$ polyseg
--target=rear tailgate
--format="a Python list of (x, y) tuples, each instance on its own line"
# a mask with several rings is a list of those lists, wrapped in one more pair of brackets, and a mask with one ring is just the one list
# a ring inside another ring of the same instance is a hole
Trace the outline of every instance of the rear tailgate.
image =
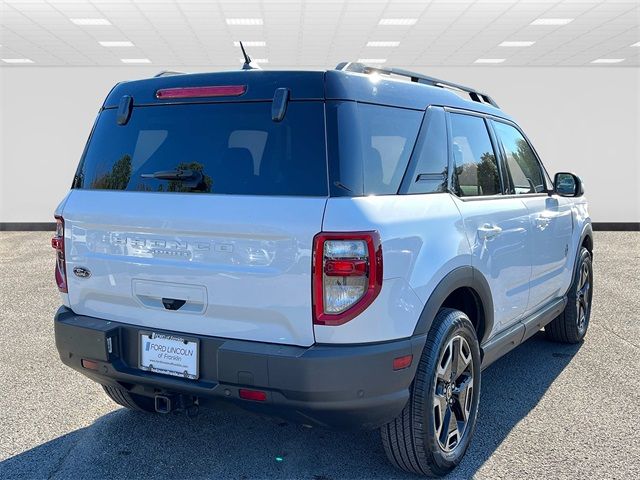
[[(311, 251), (313, 236), (319, 231), (326, 200), (321, 198), (302, 198), (173, 194), (150, 194), (142, 192), (118, 192), (73, 190), (64, 208), (69, 300), (75, 313), (154, 328), (214, 336), (307, 346), (314, 342), (311, 303)], [(162, 300), (174, 299), (187, 301), (177, 310), (167, 310)], [(89, 278), (74, 275), (76, 266), (91, 271)]]

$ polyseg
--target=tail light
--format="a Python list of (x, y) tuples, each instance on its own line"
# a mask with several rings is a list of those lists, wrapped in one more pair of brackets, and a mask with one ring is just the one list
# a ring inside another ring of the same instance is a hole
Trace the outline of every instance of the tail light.
[(51, 243), (52, 247), (56, 250), (56, 258), (55, 277), (58, 288), (60, 292), (67, 293), (67, 280), (65, 258), (64, 235), (64, 221), (62, 217), (56, 215), (56, 232), (54, 237), (52, 238)]
[(336, 326), (344, 324), (365, 310), (379, 294), (382, 284), (382, 249), (379, 234), (375, 232), (356, 232), (352, 233), (319, 233), (314, 239), (313, 282), (314, 323), (318, 325)]

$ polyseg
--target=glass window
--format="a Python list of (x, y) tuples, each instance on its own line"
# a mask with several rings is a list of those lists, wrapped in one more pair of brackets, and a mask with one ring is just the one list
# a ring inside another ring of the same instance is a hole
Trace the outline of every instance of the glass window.
[(395, 194), (398, 190), (412, 152), (423, 115), (421, 111), (346, 101), (329, 101), (327, 105), (329, 164), (331, 195), (338, 196)]
[(484, 119), (480, 117), (461, 114), (450, 114), (451, 123), (452, 151), (454, 163), (453, 186), (455, 192), (460, 196), (496, 195), (501, 193), (498, 167), (495, 155)]
[(224, 194), (324, 196), (328, 195), (323, 102), (290, 102), (284, 120), (278, 123), (271, 121), (271, 102), (236, 103), (135, 106), (128, 124), (117, 126), (115, 109), (107, 109), (101, 113), (80, 169), (80, 188), (164, 192), (191, 192)]
[(404, 181), (402, 192), (412, 194), (447, 192), (448, 166), (447, 135), (445, 113), (443, 109), (438, 107), (429, 107), (406, 175)]
[(544, 192), (546, 188), (541, 167), (532, 149), (524, 137), (517, 129), (510, 125), (500, 122), (493, 122), (496, 134), (504, 149), (506, 157), (506, 161), (510, 179), (509, 193), (514, 194), (523, 194)]

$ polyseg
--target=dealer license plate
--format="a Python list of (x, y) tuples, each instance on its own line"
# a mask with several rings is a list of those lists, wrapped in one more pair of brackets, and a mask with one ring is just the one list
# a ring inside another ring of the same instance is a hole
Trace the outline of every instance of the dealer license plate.
[(139, 368), (146, 371), (192, 379), (197, 379), (199, 375), (198, 362), (198, 341), (170, 335), (150, 332), (140, 332), (140, 345)]

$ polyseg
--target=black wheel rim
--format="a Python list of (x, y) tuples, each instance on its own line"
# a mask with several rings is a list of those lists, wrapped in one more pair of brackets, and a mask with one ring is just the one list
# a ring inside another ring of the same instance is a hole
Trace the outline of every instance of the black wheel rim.
[(451, 452), (460, 444), (467, 430), (473, 403), (474, 385), (474, 370), (473, 359), (469, 345), (466, 339), (458, 335), (451, 339), (443, 350), (436, 371), (433, 398), (433, 416), (436, 436), (439, 446), (446, 452)]
[(591, 281), (589, 268), (586, 262), (583, 262), (580, 268), (580, 272), (578, 282), (578, 286), (576, 294), (577, 322), (578, 331), (581, 335), (585, 331), (587, 326), (589, 317), (591, 300)]

